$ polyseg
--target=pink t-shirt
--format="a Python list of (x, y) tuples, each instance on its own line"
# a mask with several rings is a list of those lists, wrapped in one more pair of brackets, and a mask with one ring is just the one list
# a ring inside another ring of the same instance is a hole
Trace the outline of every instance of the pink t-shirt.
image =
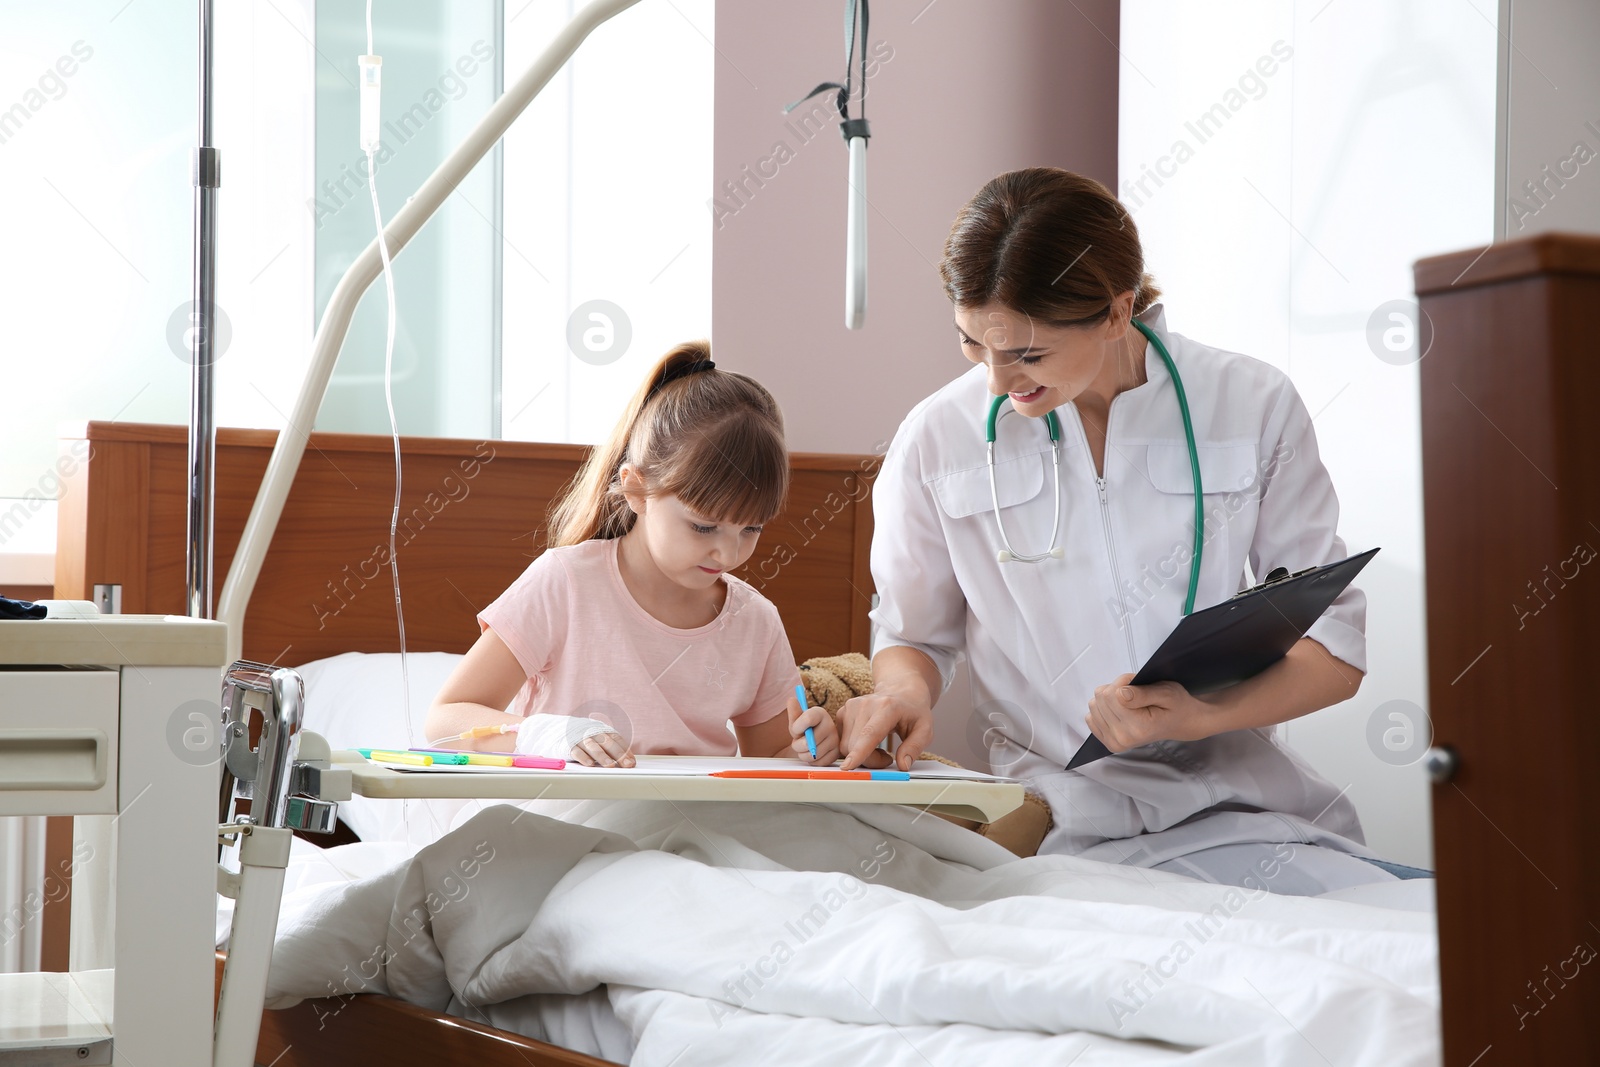
[(711, 623), (692, 629), (673, 629), (647, 613), (629, 593), (617, 567), (617, 540), (607, 538), (545, 551), (478, 617), (481, 625), (492, 629), (517, 658), (529, 678), (508, 710), (514, 714), (544, 713), (595, 718), (615, 727), (637, 754), (734, 755), (738, 745), (726, 725), (753, 726), (779, 715), (800, 677), (776, 607), (738, 577), (723, 575), (727, 593), (721, 612)]

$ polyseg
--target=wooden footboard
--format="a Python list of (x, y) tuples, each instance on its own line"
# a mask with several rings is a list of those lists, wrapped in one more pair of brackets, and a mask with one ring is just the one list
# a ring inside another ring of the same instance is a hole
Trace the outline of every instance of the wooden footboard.
[[(366, 994), (351, 997), (308, 1000), (291, 1009), (264, 1011), (255, 1062), (276, 1067), (330, 1067), (334, 1065), (380, 1063), (388, 1067), (615, 1067), (607, 1061), (462, 1019), (444, 1015), (386, 996)], [(226, 956), (219, 951), (216, 962), (216, 979), (219, 990)]]

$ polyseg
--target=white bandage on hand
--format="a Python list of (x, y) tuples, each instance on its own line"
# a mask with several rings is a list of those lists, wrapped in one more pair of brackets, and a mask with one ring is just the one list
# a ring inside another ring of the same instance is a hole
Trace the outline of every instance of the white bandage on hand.
[(536, 713), (526, 717), (517, 730), (515, 750), (517, 754), (540, 756), (559, 759), (571, 759), (574, 747), (589, 738), (616, 731), (604, 722), (590, 718), (544, 713)]

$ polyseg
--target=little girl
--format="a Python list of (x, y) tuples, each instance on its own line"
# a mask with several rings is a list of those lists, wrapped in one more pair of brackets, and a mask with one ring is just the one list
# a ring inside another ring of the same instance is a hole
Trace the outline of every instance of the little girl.
[[(812, 765), (830, 765), (840, 754), (834, 723), (821, 708), (802, 713), (793, 693), (800, 677), (776, 607), (731, 572), (753, 555), (763, 524), (778, 513), (788, 487), (789, 469), (781, 413), (769, 391), (747, 376), (714, 368), (707, 342), (678, 345), (659, 362), (638, 391), (608, 442), (594, 450), (552, 515), (550, 545), (502, 595), (478, 615), (482, 634), (437, 695), (425, 725), (429, 738), (456, 736), (476, 727), (500, 725), (505, 732), (463, 746), (562, 757), (588, 765), (633, 767), (635, 753), (722, 756), (737, 752), (755, 756), (794, 756)], [(813, 726), (818, 758), (813, 761), (803, 735)]]

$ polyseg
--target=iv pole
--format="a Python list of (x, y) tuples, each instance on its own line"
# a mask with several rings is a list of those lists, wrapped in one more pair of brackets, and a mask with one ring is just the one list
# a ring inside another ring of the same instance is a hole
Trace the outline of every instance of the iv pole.
[(220, 180), (220, 153), (212, 144), (213, 1), (200, 0), (198, 8), (199, 52), (199, 144), (193, 155), (193, 183), (195, 187), (193, 297), (190, 313), (194, 325), (190, 350), (192, 362), (190, 423), (188, 445), (188, 498), (186, 576), (186, 609), (189, 617), (212, 618), (214, 478), (215, 442), (214, 396), (215, 324), (216, 201)]

